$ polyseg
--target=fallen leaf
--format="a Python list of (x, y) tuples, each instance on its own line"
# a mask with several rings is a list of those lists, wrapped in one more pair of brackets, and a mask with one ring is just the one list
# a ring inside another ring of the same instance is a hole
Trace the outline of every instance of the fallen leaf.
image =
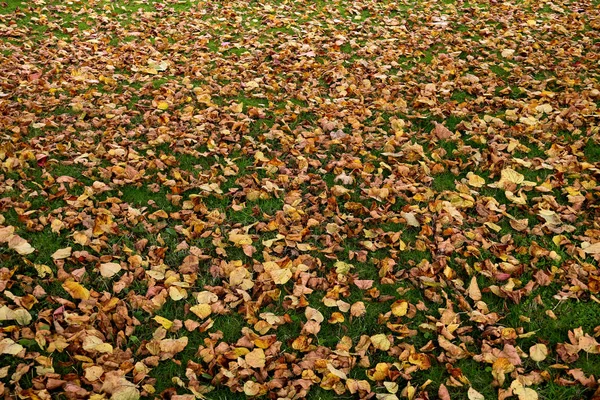
[(540, 362), (546, 359), (548, 352), (546, 345), (542, 344), (537, 344), (530, 347), (529, 352), (530, 356), (533, 361)]
[(264, 368), (266, 363), (266, 357), (264, 352), (261, 348), (257, 348), (246, 354), (245, 359), (246, 363), (252, 368)]
[(84, 338), (82, 346), (83, 349), (89, 352), (109, 353), (113, 353), (113, 346), (108, 343), (103, 342), (100, 338), (95, 336), (89, 335)]
[(57, 250), (51, 256), (54, 260), (58, 260), (63, 259), (70, 257), (72, 252), (72, 248), (71, 247), (68, 247)]
[(251, 381), (247, 381), (244, 383), (243, 390), (245, 395), (251, 397), (259, 396), (260, 395), (266, 393), (267, 389), (264, 385), (256, 382)]
[(14, 235), (8, 239), (8, 247), (14, 250), (18, 253), (22, 255), (27, 255), (33, 253), (35, 249), (24, 239), (17, 235)]
[(471, 299), (475, 301), (479, 301), (482, 299), (482, 295), (478, 285), (476, 277), (472, 277), (468, 290), (468, 294)]
[(100, 379), (104, 373), (104, 369), (100, 366), (94, 365), (95, 366), (91, 366), (84, 369), (85, 373), (85, 377), (88, 381), (93, 382), (94, 382)]
[(501, 171), (501, 177), (500, 182), (503, 182), (501, 183), (507, 182), (512, 183), (517, 185), (523, 183), (524, 181), (524, 175), (521, 174), (511, 168), (506, 168)]
[(385, 351), (389, 350), (391, 346), (391, 342), (385, 334), (378, 334), (371, 336), (371, 342), (373, 345), (373, 347), (379, 350)]
[(353, 317), (361, 317), (365, 315), (366, 313), (366, 308), (363, 302), (356, 302), (351, 305), (350, 312)]
[(480, 393), (473, 388), (471, 387), (468, 388), (467, 395), (469, 400), (485, 400), (485, 397)]
[(186, 335), (182, 337), (177, 339), (164, 339), (160, 341), (160, 351), (163, 353), (168, 353), (171, 358), (175, 354), (183, 351), (187, 347), (189, 339)]
[(0, 354), (5, 354), (9, 355), (14, 356), (20, 353), (24, 348), (23, 346), (19, 344), (14, 342), (11, 338), (5, 338), (0, 341)]
[(514, 380), (510, 386), (514, 394), (518, 396), (518, 400), (538, 400), (538, 395), (536, 391), (530, 388), (524, 387), (522, 383), (518, 380)]
[(154, 320), (161, 325), (164, 329), (168, 330), (173, 326), (173, 322), (170, 320), (161, 316), (156, 316), (152, 319)]
[(451, 398), (449, 392), (447, 388), (444, 384), (440, 384), (438, 391), (438, 396), (440, 400), (451, 400)]
[(484, 186), (485, 184), (485, 180), (481, 177), (471, 172), (467, 173), (468, 184), (473, 187), (480, 188)]
[[(83, 300), (87, 300), (90, 298), (90, 294), (89, 290), (84, 287), (79, 283), (72, 280), (64, 282), (62, 286), (65, 291), (74, 299)], [(70, 247), (69, 250), (70, 253)]]
[(600, 254), (600, 242), (596, 242), (596, 243), (590, 245), (584, 248), (583, 249), (584, 252), (588, 254), (594, 254), (592, 255), (599, 254)]
[(125, 386), (112, 393), (110, 400), (138, 400), (140, 397), (140, 393), (138, 389), (134, 385), (130, 386)]
[(434, 121), (435, 126), (433, 132), (435, 136), (439, 139), (448, 139), (453, 136), (453, 133), (442, 124), (438, 123)]
[(117, 274), (117, 273), (121, 271), (121, 265), (117, 263), (109, 262), (111, 263), (104, 263), (100, 264), (100, 272), (102, 276), (106, 278), (110, 278)]

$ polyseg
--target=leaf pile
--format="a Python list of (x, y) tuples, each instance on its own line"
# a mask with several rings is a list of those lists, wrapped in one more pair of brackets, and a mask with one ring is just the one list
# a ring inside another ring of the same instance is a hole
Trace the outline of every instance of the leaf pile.
[(171, 399), (254, 397), (280, 398), (475, 399), (599, 398), (600, 232), (600, 129), (600, 8), (597, 1), (312, 1), (10, 1), (0, 7), (0, 310), (0, 394), (22, 398)]

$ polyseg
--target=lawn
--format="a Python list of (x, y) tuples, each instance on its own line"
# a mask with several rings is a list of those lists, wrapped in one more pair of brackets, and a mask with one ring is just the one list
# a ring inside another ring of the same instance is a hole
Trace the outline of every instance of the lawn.
[(134, 0), (0, 0), (0, 397), (28, 399), (357, 399), (599, 399), (600, 347), (600, 1), (567, 1), (281, 0), (246, 1)]

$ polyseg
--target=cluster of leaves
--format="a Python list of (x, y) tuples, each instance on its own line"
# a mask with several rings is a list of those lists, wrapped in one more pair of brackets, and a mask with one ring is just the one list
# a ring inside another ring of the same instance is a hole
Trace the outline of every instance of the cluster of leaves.
[(600, 9), (597, 0), (565, 1), (329, 1), (48, 0), (6, 1), (0, 4), (0, 300), (0, 395), (40, 399), (231, 398), (236, 395), (285, 399), (314, 398), (440, 399), (518, 399), (598, 397), (600, 288), (600, 184), (599, 109)]

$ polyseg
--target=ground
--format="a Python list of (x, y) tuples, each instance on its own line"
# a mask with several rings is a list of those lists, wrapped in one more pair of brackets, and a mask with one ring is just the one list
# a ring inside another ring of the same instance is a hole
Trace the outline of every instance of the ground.
[(22, 398), (207, 399), (263, 398), (492, 399), (599, 399), (597, 376), (600, 371), (600, 228), (598, 207), (600, 170), (600, 2), (592, 1), (273, 1), (109, 1), (5, 0), (0, 5), (0, 353), (0, 394)]

